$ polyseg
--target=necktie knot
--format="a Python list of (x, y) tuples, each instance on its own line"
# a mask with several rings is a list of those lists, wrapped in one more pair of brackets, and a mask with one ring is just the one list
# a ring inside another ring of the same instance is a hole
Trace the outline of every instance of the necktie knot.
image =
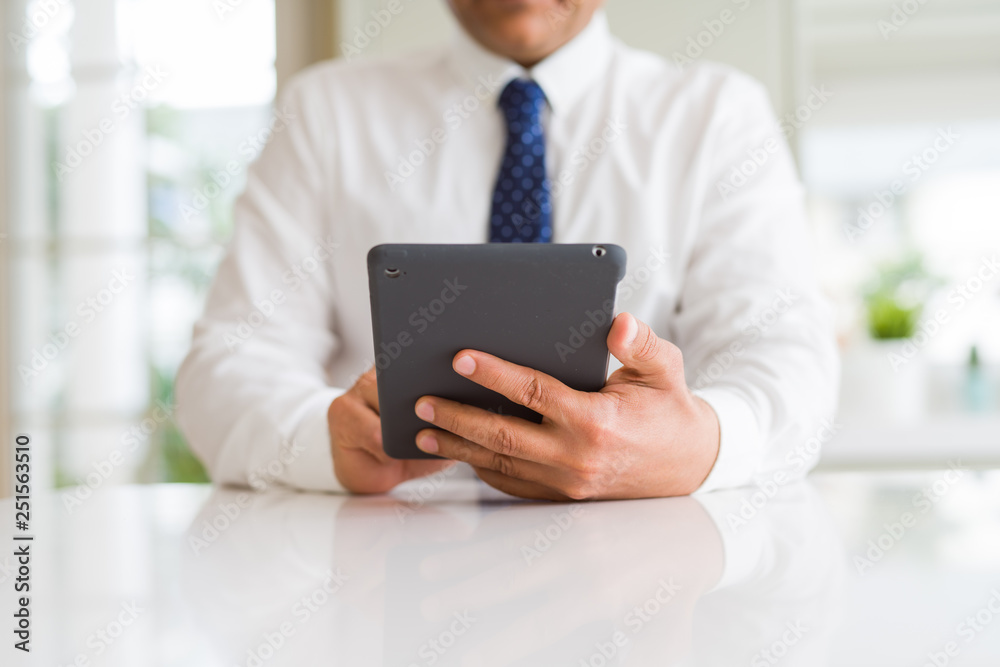
[(546, 101), (544, 93), (541, 88), (535, 81), (523, 79), (513, 79), (504, 89), (501, 94), (498, 103), (506, 118), (509, 132), (518, 133), (531, 130), (536, 130), (536, 136), (541, 135), (541, 113)]

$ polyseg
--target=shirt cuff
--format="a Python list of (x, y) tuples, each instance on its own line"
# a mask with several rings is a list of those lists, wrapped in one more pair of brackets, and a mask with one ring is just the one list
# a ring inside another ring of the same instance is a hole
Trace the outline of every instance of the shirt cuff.
[(288, 485), (301, 490), (346, 493), (346, 489), (339, 482), (334, 471), (328, 420), (328, 412), (332, 402), (345, 393), (345, 389), (330, 389), (319, 393), (304, 412), (304, 417), (292, 436), (293, 457), (285, 470), (283, 481)]
[(715, 463), (707, 478), (695, 493), (738, 487), (749, 483), (760, 461), (762, 437), (756, 416), (748, 403), (734, 392), (723, 388), (710, 387), (692, 392), (712, 406), (718, 418), (720, 427), (720, 441), (719, 452)]
[(727, 588), (750, 579), (758, 568), (764, 557), (766, 530), (763, 526), (739, 519), (740, 505), (747, 496), (746, 491), (730, 491), (711, 494), (700, 495), (696, 499), (715, 523), (723, 547), (724, 563), (722, 575), (710, 592)]

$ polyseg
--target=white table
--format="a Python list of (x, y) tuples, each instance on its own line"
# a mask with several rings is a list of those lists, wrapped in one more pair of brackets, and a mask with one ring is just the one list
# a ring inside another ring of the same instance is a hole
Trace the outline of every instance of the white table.
[[(274, 492), (262, 494), (194, 486), (119, 487), (100, 490), (69, 514), (58, 492), (33, 499), (32, 644), (30, 659), (12, 650), (12, 576), (0, 569), (1, 665), (244, 666), (579, 665), (842, 665), (846, 667), (935, 664), (994, 667), (1000, 663), (1000, 471), (916, 474), (826, 474), (780, 489), (773, 499), (752, 490), (689, 498), (567, 505), (516, 502), (472, 480), (438, 479), (439, 484), (413, 483), (387, 497), (356, 498)], [(12, 553), (12, 503), (0, 503), (2, 554)], [(936, 484), (941, 496), (932, 503), (917, 496)], [(888, 547), (881, 557), (868, 541)]]

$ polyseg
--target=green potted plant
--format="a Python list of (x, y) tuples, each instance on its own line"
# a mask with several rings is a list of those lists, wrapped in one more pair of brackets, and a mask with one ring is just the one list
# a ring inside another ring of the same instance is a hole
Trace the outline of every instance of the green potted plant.
[(911, 338), (915, 333), (926, 301), (936, 282), (925, 268), (922, 257), (917, 254), (909, 254), (903, 259), (880, 266), (875, 277), (866, 287), (864, 295), (869, 335), (875, 340), (903, 340)]
[(862, 292), (867, 336), (855, 352), (852, 374), (845, 367), (845, 387), (851, 395), (850, 402), (878, 421), (914, 421), (924, 412), (926, 401), (926, 372), (924, 349), (932, 337), (920, 327), (925, 305), (939, 281), (927, 270), (923, 259), (918, 253), (909, 253), (897, 259), (878, 266), (874, 276), (864, 287)]

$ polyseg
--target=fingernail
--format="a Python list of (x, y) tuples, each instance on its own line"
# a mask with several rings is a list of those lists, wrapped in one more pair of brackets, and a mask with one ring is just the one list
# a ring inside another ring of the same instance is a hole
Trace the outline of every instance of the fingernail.
[(456, 360), (454, 367), (457, 373), (468, 376), (474, 373), (476, 366), (475, 360), (471, 356), (465, 355)]
[(436, 438), (430, 434), (425, 434), (417, 437), (417, 444), (418, 448), (427, 453), (434, 454), (438, 452), (439, 448)]
[(433, 407), (429, 401), (422, 401), (417, 403), (415, 409), (416, 415), (425, 421), (429, 422), (433, 422), (434, 418), (434, 412)]
[(638, 331), (638, 324), (634, 317), (626, 313), (625, 315), (627, 323), (627, 331), (625, 339), (625, 346), (630, 347), (636, 338)]

